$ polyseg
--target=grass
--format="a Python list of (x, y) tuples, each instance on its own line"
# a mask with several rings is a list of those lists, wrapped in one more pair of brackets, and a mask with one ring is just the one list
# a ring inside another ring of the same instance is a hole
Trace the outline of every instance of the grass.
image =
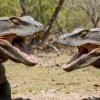
[[(43, 67), (38, 65), (34, 67), (28, 67), (22, 64), (17, 64), (13, 62), (9, 61), (5, 62), (7, 63), (4, 63), (6, 70), (6, 72), (8, 79), (10, 82), (12, 90), (12, 94), (25, 93), (32, 93), (36, 94), (42, 91), (46, 91), (59, 92), (67, 94), (76, 93), (88, 93), (92, 91), (95, 91), (95, 87), (92, 85), (96, 84), (100, 84), (100, 71), (98, 69), (91, 67), (92, 66), (86, 68), (74, 71), (70, 73), (63, 71), (61, 67), (55, 67), (57, 66), (51, 67)], [(61, 62), (61, 59), (69, 58), (70, 57), (66, 57), (63, 55), (64, 56), (57, 57), (55, 58), (57, 61), (55, 62)], [(96, 87), (96, 92), (99, 92), (100, 94), (100, 87), (98, 87), (97, 89)], [(41, 60), (41, 61), (45, 61), (43, 57)], [(54, 56), (53, 58), (52, 56), (51, 60), (54, 59)]]

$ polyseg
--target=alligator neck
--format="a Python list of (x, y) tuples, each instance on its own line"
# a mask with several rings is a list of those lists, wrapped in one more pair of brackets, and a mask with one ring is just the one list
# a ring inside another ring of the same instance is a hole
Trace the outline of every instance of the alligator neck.
[(3, 84), (6, 78), (5, 77), (5, 69), (3, 65), (1, 63), (0, 65), (0, 84)]

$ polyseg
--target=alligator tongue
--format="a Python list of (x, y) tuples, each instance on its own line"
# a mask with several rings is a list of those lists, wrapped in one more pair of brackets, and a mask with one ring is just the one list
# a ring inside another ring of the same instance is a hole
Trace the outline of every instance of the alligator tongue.
[(23, 52), (29, 55), (30, 55), (30, 53), (27, 47), (24, 43), (20, 42), (19, 43), (15, 43), (15, 46), (21, 50)]
[(70, 61), (67, 62), (67, 64), (68, 64), (76, 60), (82, 56), (83, 55), (88, 53), (87, 49), (84, 48), (84, 49), (80, 51), (80, 50), (72, 57)]
[(36, 61), (36, 57), (35, 59), (30, 53), (26, 45), (22, 42), (16, 42), (18, 43), (14, 43), (14, 46), (18, 48), (20, 51), (25, 53), (26, 54), (27, 54), (28, 59), (30, 59), (32, 61)]
[(0, 40), (0, 50), (1, 54), (5, 55), (6, 59), (7, 61), (7, 59), (11, 59), (13, 61), (18, 63), (22, 63), (29, 66), (32, 66), (37, 64), (38, 60), (31, 55), (28, 50), (26, 46), (22, 41), (20, 44), (20, 41), (16, 41), (12, 43), (14, 44), (12, 44), (5, 40), (1, 39)]

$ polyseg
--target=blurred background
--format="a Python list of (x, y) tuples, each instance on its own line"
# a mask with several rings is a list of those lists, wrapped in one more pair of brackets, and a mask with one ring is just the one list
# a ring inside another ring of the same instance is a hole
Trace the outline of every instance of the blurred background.
[(42, 49), (43, 51), (47, 49), (50, 47), (54, 49), (53, 46), (59, 48), (57, 45), (57, 39), (61, 34), (66, 33), (72, 32), (75, 28), (87, 28), (100, 27), (100, 0), (49, 0), (51, 1), (45, 0), (4, 0), (0, 0), (0, 16), (20, 16), (29, 15), (33, 17), (34, 17), (35, 20), (39, 21), (44, 24), (46, 30), (45, 31), (44, 39), (43, 37), (42, 40), (37, 38), (35, 39), (30, 39), (30, 41), (28, 41), (28, 44), (31, 48), (33, 43), (34, 45), (38, 46), (33, 48), (35, 48)]
[[(82, 100), (78, 98), (83, 98), (82, 96), (86, 95), (90, 96), (100, 96), (100, 85), (100, 70), (96, 69), (97, 68), (90, 67), (83, 69), (78, 70), (71, 73), (68, 73), (62, 70), (61, 66), (67, 62), (76, 51), (76, 49), (74, 48), (67, 47), (65, 48), (58, 45), (57, 40), (59, 36), (65, 33), (69, 33), (73, 31), (76, 28), (91, 28), (100, 27), (100, 0), (0, 0), (0, 17), (3, 16), (22, 16), (27, 15), (31, 16), (36, 20), (44, 24), (45, 28), (44, 37), (40, 38), (42, 37), (30, 38), (27, 42), (27, 44), (31, 52), (39, 59), (39, 64), (35, 67), (25, 67), (25, 65), (21, 64), (15, 64), (14, 62), (10, 61), (9, 61), (3, 64), (8, 67), (6, 67), (7, 76), (10, 81), (12, 89), (12, 94), (14, 98), (20, 97), (24, 98), (30, 98), (30, 97), (34, 98), (33, 94), (35, 95), (39, 93), (41, 94), (34, 99), (29, 99), (32, 100), (66, 100), (67, 97), (62, 95), (56, 94), (54, 93), (59, 93), (58, 92), (69, 95), (69, 99), (68, 100)], [(80, 94), (78, 95), (70, 95), (74, 93), (75, 94)], [(48, 94), (44, 96), (45, 93), (50, 93)], [(17, 100), (24, 100), (22, 99), (14, 99)], [(17, 94), (21, 94), (22, 95), (17, 95)], [(77, 99), (73, 99), (71, 98), (76, 98)], [(28, 99), (23, 99), (26, 100), (30, 100)], [(52, 95), (53, 92), (54, 94)]]

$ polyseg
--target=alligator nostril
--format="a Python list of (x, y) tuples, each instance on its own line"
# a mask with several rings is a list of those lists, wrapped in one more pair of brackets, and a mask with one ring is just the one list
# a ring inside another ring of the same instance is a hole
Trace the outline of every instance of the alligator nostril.
[(66, 40), (66, 37), (64, 37), (64, 40)]
[(36, 24), (35, 27), (38, 27)]

